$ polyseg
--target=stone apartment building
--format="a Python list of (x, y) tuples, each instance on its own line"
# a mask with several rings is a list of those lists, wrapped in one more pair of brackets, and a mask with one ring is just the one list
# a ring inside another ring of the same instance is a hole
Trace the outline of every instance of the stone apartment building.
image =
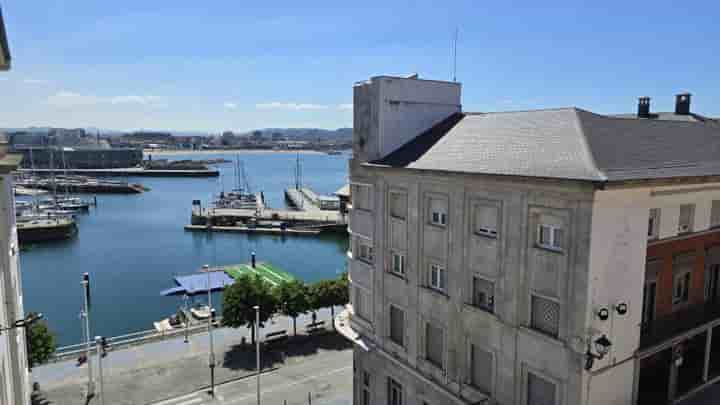
[[(24, 318), (22, 295), (22, 287), (18, 265), (19, 250), (15, 225), (14, 197), (12, 183), (13, 181), (11, 171), (15, 170), (20, 162), (21, 156), (7, 154), (7, 139), (0, 139), (0, 251), (4, 252), (0, 257), (0, 404), (17, 405), (26, 405), (30, 403), (30, 377), (27, 360), (25, 334), (23, 328), (14, 328), (15, 322)], [(10, 69), (10, 55), (1, 10), (0, 11), (0, 71)]]
[(546, 405), (666, 403), (688, 397), (720, 378), (720, 329), (712, 333), (720, 319), (718, 276), (720, 271), (720, 212), (720, 123), (690, 112), (690, 94), (677, 95), (675, 113), (650, 113), (649, 98), (640, 98), (637, 115), (606, 116), (575, 108), (493, 113), (462, 113), (460, 83), (381, 76), (354, 85), (354, 153), (350, 165), (351, 204), (349, 208), (351, 305), (337, 320), (340, 331), (355, 343), (355, 404), (481, 404)]

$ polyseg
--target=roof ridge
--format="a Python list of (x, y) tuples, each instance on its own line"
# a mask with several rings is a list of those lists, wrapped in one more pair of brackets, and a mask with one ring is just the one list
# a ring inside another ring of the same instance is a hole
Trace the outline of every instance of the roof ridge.
[(608, 177), (604, 171), (600, 169), (598, 165), (587, 138), (585, 127), (582, 120), (581, 113), (589, 113), (591, 112), (578, 108), (574, 108), (574, 112), (576, 120), (576, 126), (580, 133), (580, 138), (584, 149), (595, 171), (599, 174), (603, 181), (607, 181)]
[(577, 107), (556, 107), (535, 109), (519, 110), (498, 111), (478, 112), (463, 112), (463, 114), (468, 115), (480, 115), (501, 114), (505, 114), (527, 112), (533, 112), (556, 111), (560, 111), (577, 109)]

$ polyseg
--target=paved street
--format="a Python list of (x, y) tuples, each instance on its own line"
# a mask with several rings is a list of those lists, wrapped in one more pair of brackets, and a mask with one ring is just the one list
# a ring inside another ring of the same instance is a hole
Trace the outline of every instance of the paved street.
[[(205, 392), (210, 383), (208, 363), (208, 335), (204, 334), (191, 336), (188, 343), (184, 343), (182, 337), (160, 342), (156, 342), (111, 352), (102, 362), (107, 404), (132, 405), (149, 403), (190, 405), (206, 403), (251, 404), (255, 399), (255, 347), (240, 344), (242, 337), (248, 335), (246, 330), (224, 328), (214, 331), (216, 360), (215, 377), (218, 387), (218, 401), (211, 402)], [(349, 342), (333, 333), (311, 336), (303, 334), (287, 343), (275, 344), (263, 353), (263, 370), (270, 370), (262, 376), (263, 390), (267, 392), (268, 403), (306, 404), (308, 392), (312, 392), (313, 404), (348, 404), (352, 394), (352, 355)], [(84, 404), (83, 395), (87, 380), (87, 366), (77, 367), (74, 360), (40, 366), (33, 370), (33, 380), (39, 382), (44, 395), (51, 404)], [(273, 324), (268, 324), (261, 335), (288, 327), (288, 319), (279, 316)], [(304, 331), (304, 326), (311, 321), (308, 317), (298, 320), (298, 331)], [(317, 319), (329, 320), (329, 310), (323, 310)], [(97, 398), (90, 403), (101, 403)], [(305, 402), (297, 402), (301, 397)]]

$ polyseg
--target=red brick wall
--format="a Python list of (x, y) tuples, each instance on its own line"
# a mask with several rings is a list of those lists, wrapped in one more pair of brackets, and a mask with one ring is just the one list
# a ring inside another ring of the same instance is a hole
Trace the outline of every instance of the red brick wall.
[(673, 255), (694, 251), (696, 258), (691, 276), (691, 286), (689, 294), (690, 305), (704, 302), (705, 268), (705, 257), (706, 249), (716, 245), (720, 245), (720, 230), (714, 232), (710, 232), (681, 239), (658, 242), (647, 247), (647, 260), (662, 259), (662, 269), (657, 278), (656, 303), (656, 317), (661, 318), (672, 313), (673, 263)]

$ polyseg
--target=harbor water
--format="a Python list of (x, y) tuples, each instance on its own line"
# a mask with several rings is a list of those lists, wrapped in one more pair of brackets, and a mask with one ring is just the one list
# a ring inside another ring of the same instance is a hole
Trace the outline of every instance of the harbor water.
[[(90, 273), (92, 286), (91, 309), (92, 331), (94, 335), (114, 336), (152, 328), (153, 322), (172, 315), (182, 303), (181, 297), (162, 297), (159, 291), (174, 286), (172, 276), (196, 272), (203, 264), (218, 265), (250, 262), (250, 252), (255, 251), (259, 261), (268, 261), (307, 282), (336, 277), (346, 269), (347, 236), (343, 234), (324, 234), (313, 236), (289, 236), (230, 233), (185, 232), (182, 227), (190, 222), (191, 200), (200, 199), (204, 205), (223, 188), (227, 191), (234, 187), (234, 164), (215, 164), (222, 174), (217, 178), (128, 178), (151, 188), (149, 192), (132, 195), (97, 195), (98, 205), (85, 214), (78, 214), (79, 234), (70, 240), (25, 246), (20, 256), (25, 311), (43, 312), (60, 345), (79, 343), (82, 337), (79, 315), (83, 299), (80, 281), (84, 272)], [(239, 154), (253, 191), (263, 191), (268, 206), (285, 207), (283, 189), (294, 185), (295, 153), (246, 152)], [(331, 194), (347, 182), (347, 154), (333, 155), (302, 153), (301, 157), (303, 184), (321, 193)], [(237, 153), (158, 156), (152, 158), (187, 159), (236, 158)], [(222, 300), (221, 292), (213, 295), (214, 304)], [(195, 297), (197, 301), (205, 301), (207, 297)]]

